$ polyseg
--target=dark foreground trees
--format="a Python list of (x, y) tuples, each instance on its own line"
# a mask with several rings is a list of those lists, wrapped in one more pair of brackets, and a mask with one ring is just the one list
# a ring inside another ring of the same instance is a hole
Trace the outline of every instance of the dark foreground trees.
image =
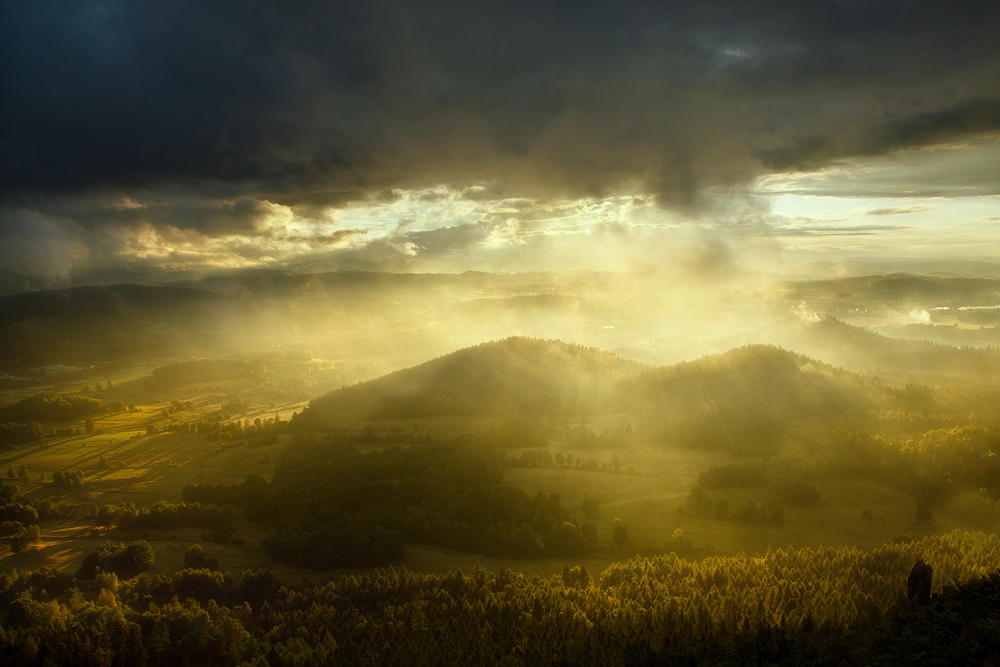
[[(912, 543), (886, 545), (874, 550), (838, 549), (775, 551), (756, 557), (709, 558), (696, 562), (669, 556), (617, 563), (594, 579), (583, 567), (565, 567), (561, 576), (545, 579), (504, 570), (424, 575), (392, 569), (345, 577), (323, 585), (285, 588), (268, 572), (221, 573), (197, 568), (121, 581), (105, 574), (88, 583), (49, 571), (0, 574), (0, 663), (25, 666), (103, 664), (169, 667), (176, 665), (488, 665), (828, 665), (997, 664), (1000, 654), (994, 628), (1000, 620), (1000, 574), (996, 569), (1000, 543), (995, 535), (953, 533)], [(933, 565), (937, 597), (919, 608), (905, 601), (907, 572), (919, 557)], [(941, 582), (965, 582), (952, 592), (941, 594)]]

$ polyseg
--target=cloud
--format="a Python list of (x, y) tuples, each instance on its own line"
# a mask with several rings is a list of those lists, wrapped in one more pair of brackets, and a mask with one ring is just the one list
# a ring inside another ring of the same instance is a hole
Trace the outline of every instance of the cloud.
[(816, 225), (812, 226), (799, 226), (776, 228), (771, 232), (774, 236), (785, 236), (789, 237), (800, 236), (871, 236), (880, 232), (902, 230), (910, 228), (905, 226), (881, 225)]
[(903, 118), (875, 119), (796, 139), (786, 145), (761, 151), (762, 163), (777, 171), (814, 171), (842, 158), (886, 155), (902, 149), (935, 145), (961, 137), (997, 132), (1000, 127), (1000, 99), (988, 98), (975, 98), (929, 112), (916, 113)]
[(337, 245), (342, 243), (346, 240), (356, 236), (367, 234), (367, 230), (354, 228), (337, 230), (330, 233), (311, 235), (291, 235), (283, 237), (282, 240), (291, 243), (304, 243), (312, 245), (324, 246)]
[(470, 246), (483, 243), (489, 236), (491, 230), (489, 225), (483, 224), (465, 224), (451, 227), (443, 227), (427, 231), (405, 233), (403, 238), (415, 248), (419, 248), (422, 252), (435, 254), (455, 250), (465, 249)]
[(860, 214), (862, 216), (875, 216), (896, 215), (916, 213), (926, 212), (934, 209), (934, 206), (900, 206), (898, 207), (893, 207), (870, 209)]
[(816, 172), (771, 175), (762, 178), (756, 187), (759, 192), (772, 195), (790, 194), (807, 196), (914, 199), (947, 198), (1000, 195), (1000, 140), (996, 137), (980, 137), (949, 144), (937, 145), (918, 150), (909, 150), (892, 155), (844, 159)]
[(436, 203), (447, 200), (449, 198), (449, 194), (445, 192), (427, 192), (419, 195), (419, 201), (422, 203)]
[[(683, 261), (649, 247), (682, 219), (709, 232), (685, 241), (693, 271), (725, 273), (748, 238), (769, 244), (784, 236), (859, 236), (891, 232), (899, 227), (777, 223), (763, 211), (729, 211), (720, 202), (745, 206), (750, 193), (895, 198), (1000, 195), (1000, 55), (994, 45), (1000, 5), (982, 0), (955, 10), (949, 3), (721, 1), (712, 3), (640, 2), (565, 4), (519, 0), (305, 3), (168, 0), (155, 4), (10, 1), (4, 4), (0, 43), (0, 204), (23, 218), (10, 237), (26, 256), (0, 252), (0, 267), (57, 276), (79, 265), (145, 267), (295, 266), (405, 268), (488, 261), (528, 267), (517, 253), (547, 267), (543, 254), (577, 247), (583, 261), (603, 262), (595, 237), (623, 252)], [(903, 213), (906, 206), (866, 214)]]
[(20, 209), (14, 210), (0, 210), (0, 266), (9, 273), (24, 275), (28, 280), (35, 279), (52, 280), (65, 279), (74, 266), (86, 260), (88, 249), (82, 238), (80, 229), (72, 222), (47, 217), (37, 212)]
[(117, 196), (93, 197), (86, 201), (70, 198), (61, 198), (38, 206), (68, 218), (88, 229), (110, 226), (132, 226), (145, 224), (157, 226), (169, 226), (179, 229), (196, 231), (209, 236), (244, 235), (262, 235), (291, 222), (294, 216), (290, 208), (252, 197), (241, 197), (231, 201), (203, 198), (178, 197), (176, 193), (144, 192), (137, 196)]
[[(846, 158), (879, 155), (1000, 130), (1000, 98), (994, 92), (1000, 65), (993, 28), (1000, 20), (996, 2), (965, 3), (961, 12), (944, 3), (726, 2), (703, 4), (626, 2), (577, 6), (522, 1), (283, 3), (254, 0), (240, 4), (170, 0), (151, 6), (15, 1), (6, 4), (3, 24), (3, 154), (0, 176), (11, 204), (32, 193), (73, 193), (170, 187), (232, 201), (246, 196), (312, 212), (351, 201), (391, 200), (395, 191), (449, 185), (471, 197), (580, 198), (628, 192), (653, 195), (664, 205), (690, 211), (700, 206), (707, 187), (741, 187), (771, 170), (814, 170)], [(205, 225), (209, 212), (191, 211), (192, 225)]]

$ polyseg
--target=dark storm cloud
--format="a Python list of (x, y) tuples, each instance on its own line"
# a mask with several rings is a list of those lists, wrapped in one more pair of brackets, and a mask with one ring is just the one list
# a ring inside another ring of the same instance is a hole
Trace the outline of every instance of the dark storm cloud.
[(126, 206), (118, 202), (89, 206), (72, 213), (74, 220), (89, 227), (105, 225), (132, 225), (146, 223), (156, 225), (167, 225), (180, 229), (197, 231), (210, 236), (241, 235), (256, 235), (266, 232), (274, 213), (273, 208), (268, 202), (248, 197), (242, 197), (233, 202), (217, 201), (206, 199), (169, 202), (144, 202), (140, 204), (130, 201)]
[[(888, 119), (876, 117), (868, 119), (859, 118), (855, 123), (820, 134), (803, 137), (778, 148), (766, 150), (761, 153), (765, 165), (778, 170), (815, 170), (841, 158), (863, 156), (884, 155), (896, 150), (945, 142), (961, 136), (994, 132), (1000, 129), (1000, 94), (994, 99), (975, 99), (946, 108), (901, 119)], [(994, 89), (1000, 84), (1000, 78), (993, 77)]]
[(1000, 56), (995, 46), (1000, 3), (870, 2), (429, 2), (86, 2), (33, 2), (5, 2), (2, 19), (2, 164), (0, 176), (8, 206), (42, 206), (52, 193), (137, 192), (170, 186), (196, 200), (189, 210), (171, 207), (173, 218), (198, 229), (254, 228), (252, 209), (241, 223), (211, 202), (253, 197), (291, 206), (306, 215), (352, 200), (390, 201), (398, 189), (446, 184), (461, 189), (486, 181), (487, 188), (466, 190), (466, 197), (563, 197), (626, 191), (655, 195), (663, 205), (691, 209), (705, 188), (740, 186), (767, 170), (812, 169), (849, 156), (874, 155), (1000, 129)]
[(946, 198), (1000, 195), (1000, 143), (997, 136), (968, 139), (957, 144), (939, 145), (932, 149), (911, 150), (880, 157), (841, 159), (837, 164), (819, 172), (789, 174), (767, 178), (764, 190), (776, 194), (791, 194), (842, 197), (877, 198)]

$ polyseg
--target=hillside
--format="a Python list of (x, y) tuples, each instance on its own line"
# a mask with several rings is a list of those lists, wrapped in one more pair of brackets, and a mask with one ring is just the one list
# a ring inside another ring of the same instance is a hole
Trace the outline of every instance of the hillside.
[(849, 325), (830, 316), (811, 323), (801, 323), (788, 329), (785, 342), (792, 348), (852, 370), (875, 370), (920, 373), (951, 373), (988, 375), (1000, 372), (1000, 351), (993, 349), (961, 348), (925, 340), (911, 340), (889, 337), (865, 328)]
[(619, 399), (642, 417), (646, 428), (654, 440), (681, 445), (749, 452), (771, 451), (797, 429), (807, 424), (853, 422), (869, 404), (863, 382), (859, 377), (810, 358), (772, 346), (754, 345), (738, 348), (690, 362), (648, 370), (623, 380), (618, 387)]
[(868, 405), (861, 380), (852, 374), (781, 349), (768, 346), (751, 346), (670, 367), (646, 368), (598, 350), (560, 342), (520, 338), (512, 338), (464, 349), (424, 364), (316, 398), (292, 424), (302, 430), (341, 429), (372, 419), (470, 415), (501, 417), (516, 414), (552, 418), (625, 411), (638, 415), (645, 435), (658, 442), (736, 449), (768, 450), (800, 422), (841, 420), (856, 417)]
[(613, 397), (615, 379), (641, 369), (640, 365), (596, 349), (557, 341), (515, 337), (466, 348), (415, 367), (402, 370), (368, 382), (338, 390), (313, 400), (293, 423), (304, 430), (322, 430), (347, 427), (367, 420), (397, 417), (418, 417), (452, 415), (501, 416), (515, 414), (546, 416), (569, 416), (603, 411)]

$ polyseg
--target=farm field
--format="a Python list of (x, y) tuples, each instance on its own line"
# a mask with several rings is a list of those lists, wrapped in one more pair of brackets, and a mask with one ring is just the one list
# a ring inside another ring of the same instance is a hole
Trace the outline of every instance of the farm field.
[[(978, 497), (959, 499), (937, 512), (932, 526), (915, 522), (913, 497), (880, 481), (835, 476), (816, 480), (821, 500), (813, 506), (788, 508), (781, 525), (749, 525), (677, 512), (701, 473), (713, 465), (757, 460), (692, 449), (653, 449), (648, 446), (617, 448), (569, 448), (564, 441), (550, 441), (546, 450), (604, 462), (617, 455), (621, 470), (589, 470), (564, 467), (508, 468), (504, 481), (531, 496), (557, 493), (574, 518), (594, 522), (599, 538), (591, 555), (568, 559), (595, 572), (635, 555), (652, 556), (675, 551), (676, 530), (691, 542), (687, 557), (765, 552), (776, 547), (822, 546), (872, 548), (903, 535), (918, 539), (926, 534), (946, 533), (955, 529), (996, 531), (996, 512), (984, 512)], [(289, 437), (282, 435), (277, 443), (253, 448), (222, 446), (194, 433), (145, 433), (146, 425), (161, 423), (164, 401), (141, 406), (142, 412), (103, 415), (94, 419), (98, 434), (48, 438), (34, 446), (0, 456), (0, 469), (27, 466), (30, 481), (20, 487), (27, 498), (55, 502), (132, 503), (139, 509), (161, 501), (178, 503), (187, 484), (239, 484), (250, 474), (270, 478)], [(266, 568), (290, 577), (320, 578), (364, 571), (355, 567), (322, 572), (271, 559), (260, 546), (269, 529), (249, 521), (238, 510), (233, 529), (244, 545), (214, 544), (197, 528), (139, 531), (97, 526), (93, 521), (64, 519), (43, 523), (41, 543), (17, 555), (6, 545), (0, 546), (0, 571), (53, 567), (73, 571), (101, 542), (147, 539), (156, 554), (155, 572), (171, 572), (182, 567), (185, 550), (198, 543), (228, 571)], [(398, 565), (415, 572), (439, 573), (460, 569), (468, 571), (477, 563), (494, 570), (504, 567), (549, 578), (560, 573), (566, 558), (512, 559), (458, 551), (427, 544), (410, 544)], [(358, 425), (351, 431), (385, 435), (405, 430), (437, 438), (447, 438), (483, 431), (496, 421), (486, 418), (435, 418), (381, 420)], [(56, 471), (84, 470), (86, 480), (82, 486), (68, 488), (38, 481), (42, 474), (48, 481)], [(722, 489), (713, 493), (733, 506), (746, 499), (763, 500), (764, 489)], [(629, 541), (625, 546), (611, 543), (612, 523), (618, 517), (628, 525)], [(626, 415), (594, 415), (586, 420), (600, 428), (622, 423)], [(599, 516), (584, 517), (581, 506), (585, 495), (598, 500)], [(246, 414), (282, 415), (286, 419), (301, 403)], [(194, 421), (210, 413), (210, 405), (173, 419)], [(528, 450), (511, 449), (507, 454), (516, 457)], [(861, 518), (866, 509), (873, 514), (870, 523)]]

